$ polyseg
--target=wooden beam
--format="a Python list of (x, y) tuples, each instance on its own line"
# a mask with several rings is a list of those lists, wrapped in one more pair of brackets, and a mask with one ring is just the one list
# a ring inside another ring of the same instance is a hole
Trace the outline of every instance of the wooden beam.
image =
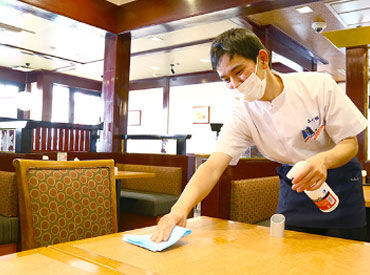
[(282, 8), (310, 3), (320, 1), (318, 0), (277, 0), (273, 1), (269, 0), (199, 0), (195, 1), (183, 0), (163, 0), (159, 1), (147, 0), (137, 0), (121, 6), (120, 5), (117, 21), (117, 31), (120, 33), (135, 30), (132, 34), (133, 38), (143, 37), (148, 35), (171, 31), (184, 28), (189, 25), (209, 23), (239, 16), (244, 16)]
[[(60, 1), (50, 0), (20, 0), (16, 2), (22, 2), (51, 12), (60, 15), (100, 28), (106, 30), (110, 32), (116, 33), (117, 21), (117, 12), (119, 9), (116, 5), (104, 0), (64, 0)], [(27, 5), (23, 5), (23, 6), (19, 3), (18, 5), (18, 9), (22, 8), (26, 11), (29, 7)]]

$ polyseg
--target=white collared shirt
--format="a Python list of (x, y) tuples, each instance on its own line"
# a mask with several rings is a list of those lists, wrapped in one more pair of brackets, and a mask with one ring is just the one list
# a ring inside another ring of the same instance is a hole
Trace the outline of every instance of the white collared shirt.
[(331, 77), (330, 75), (312, 72), (303, 73), (279, 74), (283, 82), (284, 88), (281, 94), (272, 101), (256, 101), (250, 102), (242, 101), (234, 108), (232, 116), (222, 128), (214, 151), (226, 153), (233, 158), (231, 164), (236, 164), (248, 147), (255, 145), (262, 154), (271, 160), (292, 165), (299, 161), (304, 160), (316, 154), (333, 148), (337, 143), (346, 138), (356, 136), (366, 128), (368, 123), (366, 119)]

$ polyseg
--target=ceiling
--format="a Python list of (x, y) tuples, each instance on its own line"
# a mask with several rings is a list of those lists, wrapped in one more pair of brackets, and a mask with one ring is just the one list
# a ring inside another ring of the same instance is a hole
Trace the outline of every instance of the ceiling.
[[(51, 20), (20, 11), (9, 4), (14, 0), (0, 0), (0, 65), (11, 68), (29, 63), (31, 68), (35, 70), (41, 69), (61, 72), (91, 79), (102, 80), (104, 51), (104, 43), (105, 31), (70, 19), (59, 16)], [(370, 26), (370, 0), (357, 0), (349, 1), (338, 0), (314, 2), (308, 5), (314, 12), (303, 14), (297, 13), (296, 6), (248, 16), (248, 18), (261, 25), (272, 24), (284, 32), (320, 57), (328, 61), (328, 65), (318, 63), (318, 71), (325, 71), (332, 74), (336, 80), (341, 81), (345, 80), (345, 58), (344, 49), (338, 49), (321, 34), (314, 31), (311, 27), (312, 22), (319, 20), (327, 23), (326, 31), (332, 31), (355, 27), (359, 25)], [(204, 42), (214, 37), (225, 30), (234, 27), (240, 27), (239, 20), (225, 20), (201, 25), (191, 25), (182, 29), (157, 35), (155, 40), (151, 37), (144, 37), (132, 40), (131, 51), (133, 55), (131, 60), (130, 75), (131, 80), (163, 76), (172, 74), (170, 68), (172, 63), (175, 74), (180, 74), (212, 70), (209, 60), (209, 42)], [(166, 51), (150, 52), (143, 55), (143, 52), (191, 42), (193, 41), (203, 41), (203, 43)], [(131, 0), (108, 0), (117, 5), (127, 4)]]

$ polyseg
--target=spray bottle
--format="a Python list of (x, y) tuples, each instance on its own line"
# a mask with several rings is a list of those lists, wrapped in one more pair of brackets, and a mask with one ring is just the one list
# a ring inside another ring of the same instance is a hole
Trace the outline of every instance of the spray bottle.
[[(320, 188), (313, 191), (309, 191), (305, 190), (304, 191), (307, 195), (318, 207), (322, 212), (330, 212), (334, 210), (335, 210), (339, 203), (339, 199), (337, 196), (325, 181), (320, 187)], [(292, 180), (293, 180), (295, 176), (299, 175), (306, 165), (306, 161), (299, 161), (301, 162), (297, 162), (287, 174), (287, 177)]]

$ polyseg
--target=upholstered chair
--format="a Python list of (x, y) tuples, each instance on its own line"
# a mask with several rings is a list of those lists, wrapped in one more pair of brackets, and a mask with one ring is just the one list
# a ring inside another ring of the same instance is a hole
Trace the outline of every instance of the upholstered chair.
[(273, 176), (271, 177), (254, 178), (241, 180), (235, 180), (231, 182), (230, 218), (231, 220), (253, 224), (258, 223), (262, 225), (268, 225), (269, 219), (276, 212), (279, 199), (279, 176)]
[(14, 163), (16, 169), (19, 205), (19, 215), (21, 227), (21, 245), (23, 250), (59, 243), (103, 235), (117, 232), (116, 196), (114, 174), (114, 160), (76, 161), (43, 161), (16, 159)]

